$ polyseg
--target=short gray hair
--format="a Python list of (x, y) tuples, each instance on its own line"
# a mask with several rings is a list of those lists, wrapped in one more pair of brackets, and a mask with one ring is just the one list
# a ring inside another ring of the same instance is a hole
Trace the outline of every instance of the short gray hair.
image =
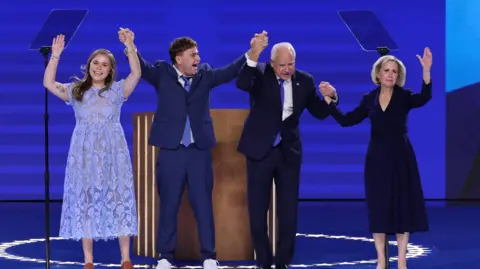
[(292, 54), (294, 59), (296, 58), (296, 54), (295, 50), (292, 45), (291, 43), (287, 42), (279, 42), (281, 43), (277, 43), (272, 47), (271, 52), (271, 60), (275, 60), (278, 48), (286, 48), (290, 50)]
[(389, 55), (385, 55), (385, 56), (380, 57), (373, 65), (371, 72), (371, 78), (374, 84), (376, 85), (380, 85), (380, 81), (378, 79), (378, 75), (380, 71), (383, 64), (384, 63), (391, 61), (397, 63), (398, 67), (398, 75), (396, 83), (397, 86), (402, 87), (405, 85), (406, 77), (406, 69), (403, 63), (397, 58), (393, 56)]

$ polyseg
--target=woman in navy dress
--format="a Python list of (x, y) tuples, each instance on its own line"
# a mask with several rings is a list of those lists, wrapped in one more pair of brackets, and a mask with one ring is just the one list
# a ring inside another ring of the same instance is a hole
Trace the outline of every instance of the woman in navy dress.
[[(386, 242), (386, 234), (396, 234), (398, 245), (398, 269), (406, 269), (406, 252), (410, 233), (428, 231), (428, 223), (423, 194), (415, 153), (407, 135), (407, 117), (410, 110), (424, 106), (432, 97), (432, 84), (430, 74), (430, 70), (432, 63), (432, 55), (429, 48), (425, 48), (423, 57), (417, 56), (423, 68), (423, 80), (420, 93), (414, 93), (410, 90), (403, 88), (406, 77), (406, 70), (402, 62), (393, 56), (382, 56), (375, 62), (371, 73), (373, 82), (379, 87), (364, 95), (360, 103), (353, 111), (343, 114), (328, 96), (324, 97), (330, 108), (331, 116), (343, 127), (352, 126), (360, 123), (368, 117), (371, 124), (371, 133), (366, 158), (364, 176), (365, 192), (368, 210), (369, 228), (373, 235), (378, 258), (377, 269), (383, 269), (386, 265), (384, 250)], [(320, 90), (323, 94), (334, 89), (329, 83), (321, 82)]]

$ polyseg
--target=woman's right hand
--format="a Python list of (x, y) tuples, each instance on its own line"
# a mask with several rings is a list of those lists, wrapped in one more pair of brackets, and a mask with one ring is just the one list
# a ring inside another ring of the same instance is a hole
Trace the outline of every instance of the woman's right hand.
[(323, 97), (326, 103), (329, 104), (332, 102), (332, 99), (330, 95), (334, 93), (333, 87), (327, 82), (324, 82), (322, 81), (319, 86), (319, 90)]
[(327, 104), (330, 104), (332, 101), (331, 97), (329, 96), (324, 96), (324, 99)]
[(61, 35), (57, 35), (53, 40), (52, 45), (52, 56), (59, 58), (61, 54), (63, 51), (65, 43), (64, 39), (65, 37), (64, 35), (60, 34)]

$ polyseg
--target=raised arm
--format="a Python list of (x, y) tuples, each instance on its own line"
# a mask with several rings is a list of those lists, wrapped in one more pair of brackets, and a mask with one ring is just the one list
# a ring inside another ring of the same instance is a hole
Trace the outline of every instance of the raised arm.
[[(153, 65), (143, 58), (134, 45), (131, 49), (125, 47), (124, 53), (128, 58), (131, 67), (130, 53), (129, 55), (129, 51), (135, 51), (139, 62), (140, 67), (141, 77), (151, 85), (155, 87), (158, 85), (159, 80), (161, 76), (160, 71), (160, 62), (158, 62), (154, 65)], [(125, 35), (120, 34), (121, 30), (123, 29), (128, 34), (132, 36), (133, 41), (135, 37), (134, 32), (127, 28), (121, 28), (119, 32), (119, 38), (120, 42), (125, 43)]]
[(259, 85), (262, 79), (263, 75), (262, 68), (257, 67), (258, 63), (247, 58), (247, 63), (243, 66), (236, 80), (236, 87), (241, 90), (251, 93), (254, 93), (257, 88), (256, 85)]
[(126, 29), (121, 28), (119, 32), (119, 36), (122, 35), (124, 36), (127, 55), (130, 67), (130, 73), (125, 80), (123, 88), (123, 94), (124, 98), (128, 98), (133, 91), (136, 87), (140, 79), (141, 75), (141, 69), (139, 60), (137, 52), (135, 50), (134, 40), (134, 36), (132, 32), (127, 32)]
[(347, 127), (356, 125), (362, 122), (366, 118), (368, 117), (367, 100), (368, 96), (366, 93), (362, 98), (361, 102), (356, 108), (349, 112), (343, 113), (332, 100), (329, 96), (325, 96), (325, 101), (328, 105), (330, 115), (343, 127)]
[(156, 62), (154, 65), (150, 63), (141, 56), (141, 55), (135, 48), (135, 51), (137, 51), (137, 56), (139, 59), (141, 71), (141, 77), (151, 85), (155, 87), (158, 85), (161, 75), (160, 61)]
[(48, 89), (50, 92), (64, 101), (69, 101), (69, 98), (66, 86), (56, 81), (56, 74), (61, 54), (64, 48), (64, 35), (59, 35), (53, 39), (52, 46), (52, 51), (50, 59), (48, 64), (45, 70), (43, 81), (44, 87)]
[(213, 69), (213, 82), (212, 89), (218, 86), (229, 82), (238, 76), (243, 67), (248, 60), (250, 66), (255, 66), (254, 62), (258, 62), (259, 54), (268, 46), (268, 41), (267, 32), (263, 31), (261, 34), (257, 34), (252, 38), (250, 43), (251, 49), (246, 53), (238, 58), (232, 63), (223, 67), (217, 69)]
[(409, 104), (410, 108), (418, 108), (423, 106), (431, 100), (432, 96), (432, 87), (431, 74), (430, 72), (432, 64), (432, 54), (428, 46), (424, 51), (423, 57), (417, 56), (422, 66), (422, 75), (423, 79), (422, 83), (421, 92), (417, 93), (410, 92), (409, 100)]
[(432, 97), (432, 83), (430, 80), (428, 84), (423, 79), (422, 83), (421, 92), (419, 93), (415, 93), (411, 91), (409, 91), (409, 103), (410, 109), (422, 107), (430, 101)]
[[(318, 119), (322, 120), (327, 118), (330, 114), (329, 107), (328, 109), (328, 104), (327, 104), (324, 99), (323, 101), (317, 93), (316, 88), (315, 82), (313, 77), (310, 77), (309, 89), (310, 95), (308, 99), (307, 108), (307, 109), (312, 116)], [(335, 95), (336, 97), (336, 92)]]
[(246, 62), (241, 69), (236, 80), (236, 87), (241, 90), (248, 92), (253, 93), (256, 88), (255, 85), (258, 85), (258, 82), (260, 82), (263, 76), (263, 68), (258, 68), (258, 60), (261, 53), (266, 47), (268, 44), (268, 39), (266, 31), (259, 35), (257, 33), (251, 41), (251, 47), (256, 47), (255, 51), (253, 49), (248, 52), (246, 56), (247, 57)]

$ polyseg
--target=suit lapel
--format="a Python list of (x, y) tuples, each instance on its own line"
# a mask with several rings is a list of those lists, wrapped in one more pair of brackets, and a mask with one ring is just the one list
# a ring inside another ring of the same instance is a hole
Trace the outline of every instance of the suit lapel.
[[(183, 89), (184, 94), (187, 94), (185, 89), (182, 84), (181, 84), (179, 80), (180, 80), (179, 76), (177, 72), (173, 66), (169, 66), (169, 68), (167, 70), (168, 73), (175, 82), (179, 87), (182, 91)], [(174, 90), (176, 90), (175, 88)]]
[(273, 92), (273, 96), (275, 96), (275, 104), (276, 102), (278, 108), (282, 110), (283, 107), (279, 83), (275, 73), (274, 73), (273, 69), (269, 63), (266, 67), (266, 75), (268, 76), (270, 83), (270, 87)]
[(198, 83), (200, 81), (202, 74), (200, 70), (193, 78), (192, 77), (190, 89), (187, 93), (185, 89), (179, 81), (178, 73), (177, 72), (173, 66), (171, 66), (168, 70), (169, 75), (171, 75), (174, 80), (175, 78), (176, 83), (180, 86), (187, 96), (187, 98), (190, 98), (197, 87)]
[(187, 95), (189, 99), (191, 97), (194, 92), (198, 87), (197, 88), (199, 81), (200, 81), (202, 76), (202, 72), (200, 70), (193, 78), (191, 84), (190, 90)]
[(299, 108), (298, 102), (300, 99), (299, 97), (298, 99), (298, 94), (300, 94), (300, 90), (301, 85), (299, 83), (296, 78), (296, 73), (295, 71), (291, 78), (292, 84), (292, 94), (293, 114), (297, 114), (297, 108)]
[(177, 81), (178, 81), (178, 74), (174, 67), (172, 66), (168, 66), (170, 67), (166, 70), (168, 70), (168, 74)]

